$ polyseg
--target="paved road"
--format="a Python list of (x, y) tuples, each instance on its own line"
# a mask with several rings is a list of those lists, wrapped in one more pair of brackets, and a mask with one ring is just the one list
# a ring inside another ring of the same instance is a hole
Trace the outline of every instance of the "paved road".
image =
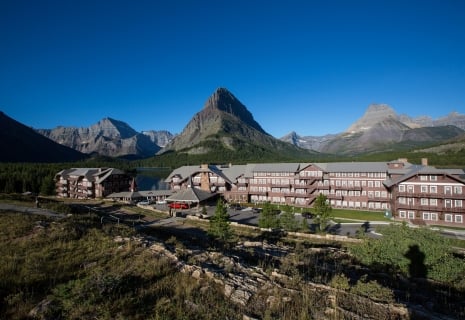
[[(359, 222), (337, 223), (331, 223), (329, 229), (329, 233), (346, 236), (355, 236), (359, 230), (363, 230), (371, 237), (376, 238), (382, 236), (376, 232), (376, 227), (390, 223), (388, 222), (375, 222), (377, 221), (365, 222), (361, 221)], [(57, 213), (47, 209), (20, 206), (11, 204), (0, 203), (0, 210), (21, 212), (28, 214), (34, 214), (57, 218), (65, 218), (66, 215)], [(246, 208), (241, 210), (237, 210), (228, 208), (228, 212), (231, 221), (243, 224), (258, 226), (259, 213), (253, 213), (251, 208)], [(184, 219), (176, 216), (151, 222), (146, 222), (143, 226), (158, 225), (172, 225), (177, 224)], [(447, 237), (465, 240), (465, 230), (438, 229), (439, 233)], [(108, 214), (127, 220), (128, 216), (124, 211), (117, 210), (112, 212), (104, 212)], [(197, 209), (182, 210), (183, 214), (194, 214), (199, 213)], [(207, 215), (212, 216), (216, 208), (214, 207), (207, 207)], [(315, 227), (311, 219), (306, 219), (311, 229)], [(162, 205), (156, 208), (162, 211), (166, 211), (166, 206)], [(296, 219), (300, 222), (303, 217), (296, 213)], [(134, 215), (133, 219), (137, 219), (137, 215)]]
[(57, 213), (47, 209), (38, 208), (32, 207), (28, 207), (10, 204), (2, 203), (0, 203), (0, 210), (5, 211), (9, 211), (20, 212), (29, 214), (40, 215), (56, 218), (65, 218), (66, 216), (67, 215)]

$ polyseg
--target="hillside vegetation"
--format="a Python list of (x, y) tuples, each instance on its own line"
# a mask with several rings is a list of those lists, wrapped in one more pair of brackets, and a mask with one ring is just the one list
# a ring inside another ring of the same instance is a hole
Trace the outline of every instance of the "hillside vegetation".
[[(465, 318), (465, 305), (462, 299), (465, 287), (465, 265), (462, 257), (452, 251), (449, 242), (425, 229), (411, 230), (396, 227), (386, 230), (386, 240), (361, 239), (361, 243), (348, 245), (327, 240), (302, 240), (266, 232), (242, 232), (235, 228), (227, 244), (219, 246), (205, 233), (209, 222), (204, 226), (186, 220), (183, 228), (178, 230), (161, 226), (137, 235), (133, 227), (101, 220), (100, 216), (70, 207), (64, 211), (74, 215), (56, 219), (6, 212), (1, 212), (0, 227), (0, 252), (2, 259), (0, 266), (0, 318), (17, 319), (37, 318), (48, 319), (93, 319), (97, 318), (152, 319), (243, 319), (244, 315), (259, 319), (381, 319), (403, 319), (444, 317)], [(411, 253), (423, 254), (423, 260), (413, 259)], [(415, 260), (418, 270), (409, 267)]]

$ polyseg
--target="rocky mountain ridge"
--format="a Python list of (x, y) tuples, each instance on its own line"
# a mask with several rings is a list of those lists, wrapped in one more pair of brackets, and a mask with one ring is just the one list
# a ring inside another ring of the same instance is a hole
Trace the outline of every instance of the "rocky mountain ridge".
[(88, 156), (71, 148), (58, 144), (38, 133), (33, 129), (22, 124), (0, 111), (0, 162), (63, 162), (83, 160)]
[(413, 118), (406, 115), (398, 115), (393, 108), (385, 104), (371, 104), (361, 118), (354, 123), (345, 131), (339, 134), (322, 136), (323, 137), (300, 136), (294, 131), (280, 139), (298, 146), (320, 152), (335, 154), (357, 154), (369, 152), (385, 151), (418, 147), (429, 144), (440, 143), (459, 136), (465, 132), (465, 115), (454, 112), (444, 117), (434, 120), (428, 116)]
[(252, 153), (260, 149), (275, 153), (283, 152), (289, 154), (302, 153), (303, 149), (293, 146), (273, 137), (269, 134), (257, 123), (248, 109), (230, 92), (224, 88), (218, 88), (207, 100), (202, 110), (195, 114), (188, 124), (184, 127), (183, 131), (172, 140), (160, 153), (164, 153), (168, 151), (180, 151), (192, 154), (207, 154), (211, 152), (218, 153), (218, 150), (222, 150), (239, 151)]
[(161, 148), (165, 147), (174, 137), (175, 135), (170, 132), (166, 130), (162, 130), (158, 131), (154, 130), (150, 130), (146, 131), (142, 131), (141, 133), (149, 137), (151, 141)]
[(399, 115), (387, 104), (371, 104), (363, 116), (342, 133), (319, 136), (300, 136), (294, 131), (279, 139), (272, 137), (255, 120), (251, 112), (230, 92), (224, 88), (218, 88), (207, 100), (202, 110), (195, 114), (180, 134), (175, 135), (167, 131), (148, 130), (139, 133), (124, 122), (110, 118), (104, 118), (92, 126), (83, 128), (58, 126), (54, 129), (36, 129), (40, 134), (56, 142), (85, 154), (96, 154), (113, 157), (136, 158), (145, 158), (171, 151), (193, 154), (206, 154), (214, 149), (217, 154), (220, 149), (232, 151), (245, 151), (249, 155), (259, 150), (269, 154), (272, 153), (284, 155), (303, 155), (302, 151), (346, 155), (403, 149), (408, 150), (418, 147), (427, 147), (434, 144), (440, 144), (463, 134), (465, 129), (465, 116), (457, 112), (453, 112), (441, 118), (433, 119), (429, 116), (413, 117), (403, 114)]
[[(66, 127), (60, 126), (53, 129), (38, 129), (37, 132), (54, 141), (60, 144), (74, 149), (87, 154), (91, 154), (95, 153), (104, 156), (117, 157), (142, 158), (152, 156), (162, 148), (154, 142), (159, 139), (155, 131), (149, 132), (148, 134), (138, 133), (125, 122), (109, 118), (105, 118), (90, 127)], [(169, 137), (165, 132), (162, 136)]]

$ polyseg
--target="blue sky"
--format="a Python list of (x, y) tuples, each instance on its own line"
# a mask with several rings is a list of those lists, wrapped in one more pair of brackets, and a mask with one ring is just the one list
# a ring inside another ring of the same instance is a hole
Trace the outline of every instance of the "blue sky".
[(436, 118), (454, 111), (465, 113), (465, 0), (384, 1), (362, 0), (287, 0), (183, 1), (153, 0), (147, 1), (105, 0), (2, 0), (0, 7), (0, 111), (33, 128), (53, 128), (60, 125), (87, 127), (106, 117), (124, 121), (138, 131), (153, 129), (179, 133), (193, 116), (202, 109), (207, 98), (219, 87), (226, 87), (243, 103), (267, 132), (276, 137), (281, 137), (291, 131), (304, 135), (319, 135), (342, 132), (363, 115), (370, 103), (387, 103), (399, 113), (412, 116), (429, 115)]

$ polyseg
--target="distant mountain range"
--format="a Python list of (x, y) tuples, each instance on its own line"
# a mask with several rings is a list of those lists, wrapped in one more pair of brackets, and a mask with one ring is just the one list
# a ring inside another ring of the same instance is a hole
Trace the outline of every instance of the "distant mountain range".
[(175, 135), (166, 130), (160, 131), (152, 130), (139, 133), (123, 121), (106, 118), (87, 128), (65, 127), (61, 126), (53, 129), (32, 129), (10, 118), (4, 114), (0, 113), (0, 147), (3, 152), (0, 161), (60, 162), (81, 159), (93, 154), (131, 159), (144, 158), (170, 153), (196, 155), (202, 155), (212, 161), (235, 157), (249, 161), (262, 161), (267, 158), (283, 161), (290, 159), (304, 159), (321, 154), (351, 155), (396, 150), (409, 150), (436, 145), (453, 141), (458, 146), (465, 134), (465, 116), (456, 112), (435, 120), (428, 116), (413, 118), (406, 115), (398, 115), (390, 106), (383, 104), (371, 104), (363, 116), (342, 133), (319, 136), (299, 136), (295, 131), (279, 139), (271, 136), (255, 120), (251, 112), (230, 92), (224, 88), (218, 88), (207, 100), (203, 108), (189, 121), (180, 134)]
[(37, 132), (60, 144), (74, 149), (87, 154), (96, 154), (113, 157), (136, 158), (144, 158), (154, 156), (162, 147), (156, 143), (166, 144), (174, 136), (166, 131), (147, 131), (142, 133), (138, 133), (126, 123), (121, 121), (109, 118), (104, 118), (97, 123), (87, 128), (64, 127), (60, 126), (53, 129), (38, 129)]
[(321, 136), (299, 136), (296, 132), (292, 132), (280, 139), (300, 147), (324, 153), (350, 155), (382, 151), (409, 150), (427, 145), (441, 143), (462, 135), (465, 131), (465, 116), (454, 112), (445, 117), (435, 120), (428, 116), (413, 118), (406, 115), (399, 115), (389, 106), (385, 104), (371, 104), (361, 118), (354, 123), (344, 132), (338, 134)]

